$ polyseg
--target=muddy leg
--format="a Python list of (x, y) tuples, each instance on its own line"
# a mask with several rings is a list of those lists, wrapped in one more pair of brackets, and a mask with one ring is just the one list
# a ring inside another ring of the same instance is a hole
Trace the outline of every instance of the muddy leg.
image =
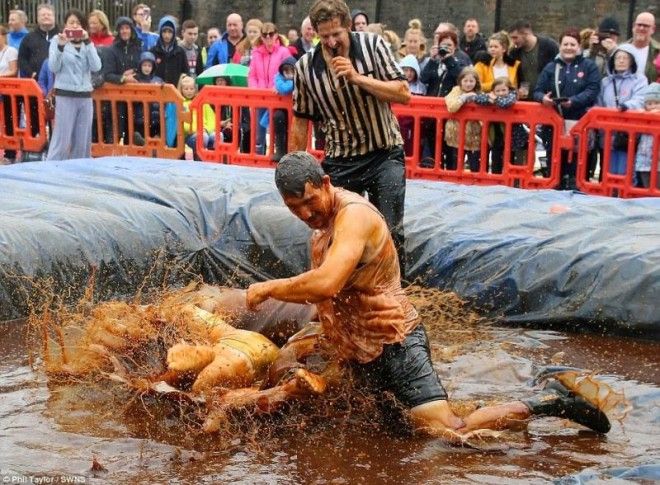
[(459, 443), (456, 430), (465, 426), (463, 420), (456, 416), (450, 408), (446, 400), (436, 400), (416, 406), (410, 410), (410, 417), (415, 431), (420, 432), (435, 437), (441, 438), (452, 443)]
[(204, 345), (192, 345), (180, 343), (174, 345), (168, 350), (167, 359), (168, 369), (174, 371), (182, 373), (185, 372), (199, 373), (215, 359), (215, 355), (212, 347)]
[(417, 406), (411, 410), (411, 419), (416, 430), (432, 436), (444, 439), (451, 443), (461, 443), (463, 435), (478, 429), (487, 429), (496, 430), (517, 427), (531, 414), (528, 407), (522, 402), (514, 402), (495, 406), (491, 406), (479, 409), (462, 419), (454, 414), (445, 400), (437, 400)]
[(212, 402), (212, 408), (202, 427), (205, 432), (214, 432), (218, 431), (227, 418), (227, 412), (237, 409), (252, 407), (255, 413), (271, 413), (281, 408), (284, 403), (290, 400), (304, 398), (309, 396), (323, 394), (326, 389), (326, 382), (323, 378), (304, 369), (297, 369), (293, 378), (285, 383), (268, 389), (249, 388), (230, 390)]
[(526, 426), (526, 421), (531, 415), (529, 408), (523, 403), (518, 401), (476, 409), (473, 413), (462, 419), (466, 425), (456, 431), (463, 433), (478, 429), (491, 429), (496, 430), (518, 428), (522, 426)]

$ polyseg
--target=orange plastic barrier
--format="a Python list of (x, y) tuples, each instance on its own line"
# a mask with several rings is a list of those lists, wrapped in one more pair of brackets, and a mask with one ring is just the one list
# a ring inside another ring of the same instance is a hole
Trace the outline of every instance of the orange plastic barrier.
[[(205, 86), (196, 97), (191, 105), (192, 116), (196, 116), (197, 136), (196, 150), (201, 160), (249, 166), (266, 167), (275, 167), (272, 157), (274, 152), (274, 124), (275, 110), (283, 110), (287, 112), (288, 126), (291, 127), (291, 112), (292, 102), (290, 96), (279, 96), (271, 90), (213, 86)], [(215, 145), (212, 150), (203, 146), (203, 128), (201, 120), (204, 105), (209, 105), (214, 109), (216, 117)], [(265, 154), (259, 154), (256, 150), (256, 137), (258, 125), (266, 112), (269, 119), (268, 132), (271, 141)], [(222, 135), (221, 121), (224, 113), (231, 113), (231, 140)]]
[[(190, 113), (183, 111), (183, 97), (171, 83), (162, 85), (133, 83), (118, 85), (106, 83), (100, 88), (95, 90), (93, 94), (97, 139), (92, 145), (92, 156), (126, 155), (177, 159), (183, 157), (185, 148), (182, 123), (190, 120)], [(144, 140), (144, 145), (136, 144), (136, 111), (139, 105), (142, 109), (144, 120), (141, 136)], [(176, 123), (176, 139), (173, 146), (168, 146), (166, 138), (167, 117), (170, 123)], [(156, 131), (152, 132), (152, 112), (156, 106), (159, 118)], [(176, 118), (173, 122), (171, 117), (175, 113)]]
[[(413, 150), (406, 158), (407, 177), (458, 182), (472, 184), (500, 184), (530, 188), (552, 188), (558, 184), (560, 164), (553, 164), (551, 172), (540, 176), (536, 152), (538, 128), (545, 127), (551, 131), (554, 140), (552, 157), (557, 160), (561, 149), (571, 145), (569, 137), (563, 136), (563, 121), (556, 112), (537, 103), (521, 102), (506, 110), (468, 104), (457, 113), (449, 114), (443, 99), (414, 96), (409, 105), (393, 105), (396, 116), (411, 117), (413, 121)], [(291, 98), (279, 96), (269, 90), (228, 87), (209, 86), (202, 89), (191, 105), (193, 116), (200, 116), (203, 105), (210, 105), (216, 113), (215, 148), (208, 149), (203, 146), (201, 123), (197, 122), (197, 151), (201, 160), (252, 166), (275, 167), (272, 157), (274, 150), (274, 117), (276, 110), (286, 110), (289, 127), (291, 126)], [(469, 120), (482, 123), (481, 160), (479, 172), (470, 172), (463, 160), (466, 151), (459, 149), (458, 158), (459, 162), (455, 170), (445, 170), (439, 162), (430, 167), (421, 166), (421, 123), (435, 123), (436, 141), (433, 158), (441, 161), (444, 139), (443, 134), (444, 124), (449, 119), (456, 119), (460, 125), (460, 143), (464, 138), (464, 127)], [(491, 124), (500, 124), (505, 131), (504, 160), (502, 173), (498, 174), (489, 171), (489, 145), (488, 136)], [(528, 128), (526, 159), (519, 165), (514, 164), (512, 159), (511, 136), (514, 125), (524, 125)], [(266, 110), (271, 121), (267, 127), (271, 141), (265, 154), (259, 154), (255, 151), (256, 129)], [(220, 121), (227, 109), (231, 109), (232, 131), (231, 141), (222, 140)], [(310, 124), (308, 146), (308, 151), (321, 159), (323, 155), (322, 151), (313, 149), (313, 130)]]
[[(660, 156), (660, 118), (657, 114), (638, 111), (621, 112), (612, 108), (593, 108), (572, 128), (571, 133), (578, 137), (579, 141), (577, 176), (577, 184), (579, 189), (586, 193), (627, 198), (637, 197), (660, 196), (660, 168), (658, 164)], [(650, 186), (646, 188), (635, 186), (635, 159), (641, 138), (646, 135), (653, 138), (650, 178)], [(625, 174), (611, 174), (612, 140), (616, 132), (624, 132), (628, 134), (628, 143)], [(598, 135), (601, 141), (601, 180), (588, 180), (589, 152), (595, 148), (588, 143)]]
[[(5, 149), (39, 152), (43, 150), (47, 142), (46, 117), (43, 95), (39, 86), (34, 79), (4, 78), (0, 82), (0, 93), (3, 105), (0, 110), (0, 148)], [(5, 106), (7, 102), (11, 107), (11, 121), (5, 118)]]
[[(563, 136), (563, 120), (556, 112), (538, 103), (518, 102), (508, 109), (486, 106), (481, 106), (470, 103), (466, 104), (456, 113), (448, 113), (444, 99), (431, 97), (413, 96), (409, 105), (394, 104), (393, 111), (399, 117), (413, 117), (412, 144), (412, 153), (406, 157), (406, 167), (407, 177), (425, 179), (487, 185), (499, 184), (524, 188), (554, 188), (559, 181), (560, 163), (552, 163), (551, 172), (544, 175), (538, 174), (540, 161), (536, 159), (536, 146), (541, 144), (536, 132), (543, 127), (551, 131), (553, 160), (559, 160), (560, 150), (571, 146), (570, 138)], [(481, 141), (479, 170), (474, 172), (470, 171), (465, 160), (464, 144), (466, 123), (471, 122), (481, 122)], [(441, 164), (444, 141), (444, 129), (446, 121), (452, 119), (459, 123), (459, 144), (456, 169), (445, 169)], [(503, 165), (501, 174), (489, 171), (489, 132), (496, 123), (504, 129)], [(516, 124), (527, 133), (526, 159), (520, 164), (514, 164), (512, 158), (512, 132)], [(435, 145), (430, 165), (421, 161), (421, 137), (423, 123), (431, 123), (435, 133)]]

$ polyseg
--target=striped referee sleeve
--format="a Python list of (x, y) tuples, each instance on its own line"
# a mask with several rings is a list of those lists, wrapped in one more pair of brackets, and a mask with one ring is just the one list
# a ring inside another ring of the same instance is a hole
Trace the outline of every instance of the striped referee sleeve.
[(383, 38), (379, 36), (375, 36), (376, 40), (375, 50), (376, 66), (378, 74), (378, 78), (385, 81), (398, 80), (404, 80), (406, 79), (402, 70), (397, 63)]
[(311, 94), (308, 86), (312, 85), (312, 79), (309, 78), (310, 74), (310, 68), (308, 64), (311, 60), (311, 53), (307, 53), (301, 57), (301, 59), (295, 64), (294, 79), (293, 104), (293, 112), (296, 116), (310, 119), (316, 121), (321, 117), (316, 113), (314, 100), (311, 98)]

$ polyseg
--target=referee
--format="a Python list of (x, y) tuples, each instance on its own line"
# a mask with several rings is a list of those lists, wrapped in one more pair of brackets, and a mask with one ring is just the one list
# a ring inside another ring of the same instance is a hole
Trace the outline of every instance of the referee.
[(321, 166), (331, 179), (332, 184), (362, 194), (367, 193), (370, 200), (384, 216), (397, 248), (402, 278), (405, 278), (405, 261), (403, 224), (405, 189), (405, 174), (403, 144), (397, 120), (391, 111), (390, 102), (408, 103), (411, 96), (405, 77), (382, 38), (374, 34), (363, 32), (351, 32), (351, 19), (348, 7), (343, 0), (316, 0), (310, 11), (310, 20), (320, 39), (319, 45), (302, 57), (296, 65), (293, 98), (293, 119), (289, 151), (307, 150), (308, 120), (320, 121), (326, 134), (325, 158)]

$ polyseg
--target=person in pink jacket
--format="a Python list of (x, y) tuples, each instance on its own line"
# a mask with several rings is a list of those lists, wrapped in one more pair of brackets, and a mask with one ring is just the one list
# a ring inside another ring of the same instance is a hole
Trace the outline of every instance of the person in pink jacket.
[[(273, 23), (267, 22), (262, 25), (260, 36), (256, 42), (249, 68), (248, 81), (248, 87), (274, 90), (274, 80), (279, 71), (279, 67), (283, 60), (290, 56), (290, 51), (284, 46), (280, 37), (276, 26)], [(260, 121), (264, 116), (265, 109), (257, 109), (257, 123), (256, 152), (263, 155), (266, 151), (266, 135), (267, 125), (263, 127)]]

